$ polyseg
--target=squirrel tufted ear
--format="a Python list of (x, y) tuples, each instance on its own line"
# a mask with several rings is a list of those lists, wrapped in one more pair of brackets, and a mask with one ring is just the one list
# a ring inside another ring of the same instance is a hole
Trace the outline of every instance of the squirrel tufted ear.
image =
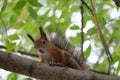
[(42, 37), (42, 34), (44, 34), (43, 27), (41, 26), (40, 25), (39, 30)]
[(42, 38), (45, 38), (43, 39), (48, 40), (46, 35), (44, 31), (42, 26), (40, 26), (39, 30)]
[(30, 39), (33, 43), (35, 41), (31, 35), (27, 33), (27, 35)]

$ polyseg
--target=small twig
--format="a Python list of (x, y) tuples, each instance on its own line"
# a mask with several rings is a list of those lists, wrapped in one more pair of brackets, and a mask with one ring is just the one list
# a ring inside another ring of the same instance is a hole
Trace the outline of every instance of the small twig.
[[(38, 55), (31, 53), (19, 50), (16, 52), (20, 52), (18, 53), (22, 54), (35, 57), (40, 57)], [(0, 44), (0, 48), (6, 49), (6, 47), (1, 45)]]
[(119, 19), (120, 19), (120, 16), (119, 16), (117, 17), (116, 17), (107, 21), (107, 22), (111, 22), (116, 20)]
[(93, 70), (96, 66), (97, 65), (98, 65), (100, 60), (102, 57), (104, 53), (104, 50), (102, 49), (101, 53), (98, 58), (95, 64), (94, 65)]
[(80, 62), (83, 63), (84, 62), (84, 54), (83, 50), (84, 38), (84, 34), (83, 30), (84, 26), (84, 18), (83, 14), (84, 12), (83, 8), (84, 4), (82, 0), (80, 1), (82, 2), (80, 7), (81, 11), (81, 54), (83, 58), (83, 60)]
[(85, 6), (86, 8), (87, 6), (87, 8), (91, 13), (93, 15), (92, 9), (88, 6), (84, 0), (81, 0), (82, 2)]
[(27, 55), (35, 57), (40, 57), (38, 55), (31, 53), (23, 51), (19, 51), (21, 50), (17, 51), (21, 54)]
[[(104, 50), (102, 48), (101, 52), (100, 56), (99, 56), (97, 61), (94, 65), (93, 70), (96, 66), (97, 65), (98, 65), (101, 58), (103, 56)], [(109, 75), (110, 73), (111, 65), (110, 61), (108, 67), (108, 71), (109, 72), (105, 73)], [(109, 40), (108, 44), (109, 46), (112, 42), (113, 38), (111, 37), (112, 38)]]
[[(94, 65), (94, 67), (98, 64), (102, 56), (103, 56), (104, 50), (102, 48), (101, 53), (99, 56), (97, 61)], [(108, 43), (109, 46), (112, 42), (113, 38), (111, 38)]]
[(107, 45), (102, 33), (98, 19), (96, 15), (96, 13), (92, 0), (90, 0), (91, 5), (93, 14), (97, 28), (100, 36), (100, 38), (105, 49), (107, 57), (108, 57), (109, 62), (113, 61), (113, 60), (108, 48), (108, 45)]
[(119, 20), (120, 18), (120, 16), (117, 17), (109, 20), (105, 23), (116, 29), (119, 29), (119, 27), (115, 27), (117, 26), (113, 24), (112, 26), (112, 22), (116, 21), (114, 20)]

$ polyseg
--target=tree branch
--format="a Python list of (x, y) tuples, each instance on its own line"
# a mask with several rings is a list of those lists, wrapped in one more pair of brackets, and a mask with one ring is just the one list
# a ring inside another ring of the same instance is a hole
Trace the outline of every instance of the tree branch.
[[(23, 55), (26, 55), (34, 57), (40, 57), (36, 54), (30, 53), (23, 51), (19, 50), (16, 52), (18, 52)], [(0, 45), (0, 48), (6, 49), (6, 47), (2, 45)]]
[(46, 64), (41, 63), (39, 62), (24, 58), (25, 57), (18, 56), (14, 54), (7, 53), (2, 51), (0, 51), (0, 68), (10, 71), (11, 71), (25, 75), (33, 77), (38, 79), (47, 80), (120, 80), (120, 77), (117, 77), (105, 75), (96, 73), (86, 70), (87, 71), (80, 70), (76, 70), (64, 67), (65, 68), (56, 66), (50, 66)]
[(108, 57), (109, 62), (113, 61), (113, 59), (108, 48), (108, 46), (105, 40), (100, 27), (101, 27), (98, 20), (96, 13), (95, 6), (94, 8), (93, 2), (94, 1), (90, 0), (90, 3), (92, 8), (93, 16), (95, 20), (96, 25), (100, 36), (100, 38), (105, 49), (107, 57)]
[(81, 2), (80, 8), (81, 12), (80, 10), (81, 16), (81, 30), (80, 28), (81, 32), (81, 37), (80, 35), (81, 39), (81, 54), (83, 58), (83, 60), (82, 58), (80, 64), (83, 64), (84, 60), (85, 61), (83, 49), (84, 39), (84, 31), (83, 33), (84, 25), (84, 15), (83, 17), (84, 11), (83, 7), (84, 5), (83, 0), (80, 0)]

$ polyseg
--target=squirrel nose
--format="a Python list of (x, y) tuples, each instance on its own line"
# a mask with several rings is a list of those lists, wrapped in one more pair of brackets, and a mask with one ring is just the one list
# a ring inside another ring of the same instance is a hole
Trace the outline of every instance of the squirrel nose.
[(42, 49), (40, 49), (39, 52), (44, 53), (44, 50)]

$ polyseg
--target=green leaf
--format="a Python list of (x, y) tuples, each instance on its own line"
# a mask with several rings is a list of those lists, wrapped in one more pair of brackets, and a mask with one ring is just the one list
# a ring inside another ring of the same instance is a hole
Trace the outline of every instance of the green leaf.
[(104, 63), (96, 65), (96, 68), (95, 66), (94, 70), (103, 72), (107, 72), (108, 69), (106, 68), (108, 67), (107, 64), (109, 63), (103, 64)]
[(85, 14), (84, 19), (84, 24), (88, 22), (86, 21), (92, 20), (94, 23), (94, 19), (91, 13), (91, 12), (86, 9), (85, 10), (84, 16)]
[(33, 6), (37, 7), (41, 7), (43, 5), (39, 3), (38, 4), (38, 0), (28, 0), (29, 4), (31, 4)]
[(12, 52), (14, 47), (15, 47), (15, 45), (17, 44), (13, 43), (7, 39), (5, 42), (6, 42), (6, 45), (7, 49), (6, 47), (7, 52)]
[(101, 28), (104, 28), (105, 24), (106, 26), (106, 22), (105, 18), (102, 18), (101, 23)]
[(114, 29), (112, 35), (111, 35), (115, 41), (116, 42), (118, 42), (120, 39), (119, 37), (118, 37), (120, 33), (120, 29), (118, 28), (116, 29)]
[(91, 35), (95, 35), (94, 34), (98, 33), (96, 27), (95, 29), (96, 26), (88, 30), (87, 34)]
[(31, 78), (25, 78), (22, 80), (34, 80)]
[(37, 15), (38, 16), (35, 10), (30, 6), (29, 5), (29, 10), (30, 16), (34, 18), (35, 19), (37, 19)]
[(108, 66), (109, 62), (108, 63), (107, 57), (106, 59), (105, 57), (103, 62), (96, 65), (95, 65), (94, 69), (98, 71), (105, 72), (109, 71), (108, 70)]
[(16, 24), (12, 27), (18, 29), (22, 27), (25, 23), (21, 21), (16, 23), (14, 23)]
[[(37, 26), (31, 22), (29, 22), (25, 24), (23, 28), (24, 31), (29, 33), (33, 33), (34, 35), (34, 30), (38, 29)], [(40, 30), (38, 30), (38, 31), (39, 31)]]
[(115, 26), (119, 28), (120, 24), (120, 20), (118, 19), (117, 21), (116, 19)]
[(119, 73), (120, 69), (120, 60), (118, 66), (117, 70)]
[(15, 40), (19, 39), (19, 37), (17, 33), (14, 33), (16, 34), (11, 35), (8, 37), (11, 41), (14, 40)]
[(18, 15), (14, 13), (14, 14), (11, 15), (10, 20), (10, 24), (14, 24), (17, 20), (18, 19)]
[[(108, 11), (108, 9), (101, 9), (103, 10), (99, 10), (99, 13), (98, 11), (97, 16), (100, 22), (103, 21), (104, 16), (109, 16), (107, 15), (106, 15)], [(106, 22), (105, 19), (104, 21)]]
[(81, 29), (77, 26), (73, 26), (69, 29), (76, 30)]
[(11, 73), (7, 76), (7, 80), (17, 80), (18, 76), (16, 73)]
[(25, 5), (26, 4), (26, 0), (19, 0), (13, 9), (14, 10), (18, 10), (22, 9)]
[(86, 60), (89, 56), (91, 51), (91, 45), (89, 45), (89, 46), (85, 52), (85, 54)]
[(80, 33), (78, 33), (76, 37), (70, 37), (71, 43), (75, 45), (78, 45), (79, 46), (81, 41), (80, 38), (81, 40), (80, 35)]
[(1, 13), (4, 11), (7, 5), (7, 0), (4, 0), (4, 2), (0, 12)]
[(49, 4), (54, 4), (55, 6), (56, 1), (54, 0), (47, 0)]
[(120, 51), (120, 46), (116, 45), (114, 48), (115, 52), (113, 52), (114, 56), (113, 54), (112, 56), (115, 62), (119, 60), (120, 58), (120, 53), (119, 55)]

